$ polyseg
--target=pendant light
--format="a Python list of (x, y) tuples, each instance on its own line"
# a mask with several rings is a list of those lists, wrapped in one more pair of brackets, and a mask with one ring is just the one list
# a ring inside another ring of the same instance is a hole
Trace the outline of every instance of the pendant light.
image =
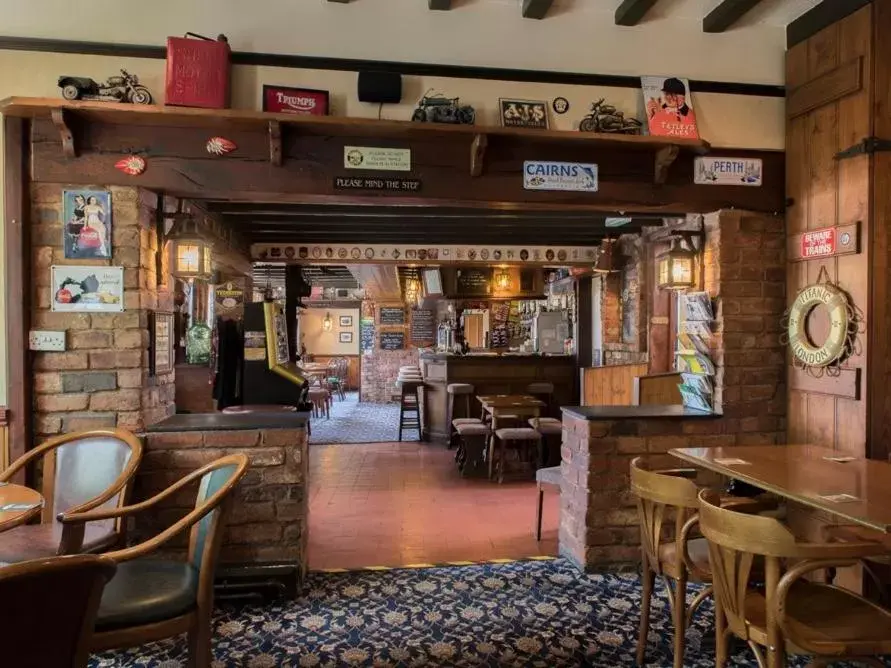
[(322, 330), (326, 332), (331, 331), (333, 326), (333, 320), (330, 315), (331, 314), (327, 312), (322, 322)]

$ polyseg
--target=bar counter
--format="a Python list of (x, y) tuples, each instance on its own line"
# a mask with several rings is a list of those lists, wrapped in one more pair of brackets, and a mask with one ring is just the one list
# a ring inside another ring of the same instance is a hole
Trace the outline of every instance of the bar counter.
[[(425, 414), (427, 435), (431, 440), (446, 442), (449, 432), (447, 416), (448, 399), (447, 386), (452, 383), (466, 383), (474, 386), (474, 395), (500, 394), (526, 394), (528, 385), (537, 382), (548, 382), (554, 384), (554, 395), (552, 399), (552, 412), (556, 413), (556, 407), (578, 400), (578, 374), (575, 357), (568, 355), (506, 354), (476, 354), (458, 355), (447, 353), (421, 352), (420, 362), (425, 381)], [(473, 396), (471, 400), (471, 412), (473, 417), (479, 417), (480, 405)], [(456, 417), (463, 416), (463, 399), (456, 402)]]
[[(250, 468), (230, 499), (220, 559), (223, 566), (243, 566), (290, 565), (297, 571), (300, 582), (307, 568), (308, 464), (306, 413), (258, 413), (241, 414), (203, 413), (174, 415), (148, 427), (143, 435), (145, 452), (134, 487), (134, 501), (144, 500), (162, 491), (192, 471), (225, 455), (240, 452), (250, 457)], [(159, 503), (154, 512), (140, 515), (134, 528), (135, 537), (140, 540), (156, 534), (194, 506), (197, 489), (193, 486)], [(171, 542), (168, 552), (182, 552), (186, 546), (187, 536)]]
[(686, 407), (682, 405), (641, 405), (637, 406), (583, 406), (561, 407), (563, 413), (577, 419), (591, 421), (605, 420), (654, 419), (720, 418), (721, 414)]

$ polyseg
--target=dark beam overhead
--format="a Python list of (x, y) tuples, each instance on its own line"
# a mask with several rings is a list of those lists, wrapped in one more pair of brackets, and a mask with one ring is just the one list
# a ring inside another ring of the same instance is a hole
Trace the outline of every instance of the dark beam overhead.
[(870, 4), (873, 0), (825, 0), (786, 26), (786, 32), (787, 50), (806, 40), (827, 27)]
[(623, 26), (632, 26), (636, 25), (644, 18), (646, 14), (655, 4), (659, 0), (624, 0), (616, 10), (615, 15), (615, 24)]
[(763, 0), (723, 0), (720, 4), (715, 7), (703, 20), (702, 28), (704, 33), (720, 33), (725, 31), (732, 26), (738, 21), (748, 12)]
[(428, 8), (431, 10), (451, 10), (451, 0), (428, 0)]
[(523, 0), (522, 9), (522, 15), (524, 18), (539, 19), (543, 19), (551, 7), (553, 0)]

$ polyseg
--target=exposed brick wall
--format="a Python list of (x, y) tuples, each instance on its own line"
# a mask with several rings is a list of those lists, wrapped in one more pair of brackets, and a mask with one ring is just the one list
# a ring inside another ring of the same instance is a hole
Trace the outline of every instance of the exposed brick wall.
[[(67, 351), (33, 353), (35, 434), (40, 438), (77, 429), (119, 427), (137, 431), (168, 416), (174, 409), (174, 372), (149, 377), (148, 350), (149, 339), (148, 316), (150, 310), (172, 310), (171, 280), (159, 289), (156, 259), (159, 251), (155, 231), (155, 194), (136, 188), (112, 187), (112, 260), (65, 260), (63, 247), (62, 192), (67, 186), (52, 184), (34, 184), (31, 189), (33, 273), (34, 285), (32, 325), (35, 329), (63, 330), (67, 331)], [(124, 267), (125, 311), (121, 313), (55, 313), (51, 311), (51, 265), (100, 265)]]
[[(252, 464), (235, 492), (230, 505), (220, 556), (222, 563), (245, 563), (292, 562), (298, 564), (304, 574), (307, 566), (308, 478), (307, 438), (305, 429), (253, 430), (193, 432), (152, 432), (144, 436), (146, 450), (134, 487), (134, 497), (137, 501), (150, 498), (197, 468), (227, 454), (246, 453)], [(195, 504), (197, 486), (190, 486), (157, 506), (156, 511), (138, 517), (133, 530), (136, 540), (146, 539), (183, 517)], [(166, 547), (167, 554), (183, 553), (187, 546), (185, 535)]]
[(646, 296), (646, 255), (643, 242), (638, 235), (625, 235), (618, 240), (615, 252), (617, 264), (622, 270), (605, 275), (601, 296), (601, 308), (603, 327), (603, 365), (617, 365), (643, 363), (647, 361), (646, 342), (646, 323), (647, 319)]
[(779, 343), (780, 323), (785, 306), (785, 240), (783, 219), (733, 210), (705, 216), (706, 238), (703, 260), (705, 288), (717, 302), (715, 330), (711, 343), (711, 356), (717, 368), (715, 407), (722, 417), (684, 420), (632, 420), (595, 422), (564, 416), (561, 505), (560, 553), (587, 569), (633, 563), (640, 558), (638, 522), (634, 498), (629, 489), (629, 465), (633, 456), (664, 454), (671, 448), (771, 444), (784, 442), (786, 401), (784, 378), (785, 348)]
[[(388, 403), (397, 391), (395, 386), (400, 366), (419, 365), (419, 354), (418, 349), (410, 345), (409, 330), (408, 325), (404, 327), (406, 347), (402, 350), (382, 350), (378, 347), (382, 327), (376, 324), (373, 350), (361, 352), (361, 401), (373, 403)], [(362, 305), (362, 318), (373, 318), (377, 324), (377, 303), (372, 301), (364, 301)], [(384, 331), (400, 331), (399, 327), (383, 327)], [(392, 306), (390, 302), (383, 306)], [(406, 324), (410, 320), (406, 316)]]

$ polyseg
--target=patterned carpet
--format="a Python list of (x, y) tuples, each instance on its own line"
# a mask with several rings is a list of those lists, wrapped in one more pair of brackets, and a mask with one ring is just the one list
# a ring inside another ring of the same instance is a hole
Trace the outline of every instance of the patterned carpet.
[[(297, 601), (220, 610), (215, 620), (214, 668), (344, 667), (349, 666), (390, 667), (590, 667), (611, 668), (634, 665), (640, 598), (639, 578), (634, 575), (583, 575), (562, 560), (548, 560), (440, 568), (310, 574), (306, 596)], [(184, 639), (93, 657), (90, 668), (177, 668), (186, 667)], [(671, 666), (671, 628), (668, 601), (660, 587), (654, 599), (647, 666), (659, 668)], [(708, 605), (697, 615), (689, 632), (686, 667), (703, 668), (714, 666), (714, 656), (710, 647), (712, 609)], [(756, 666), (754, 658), (747, 649), (741, 649), (728, 666)]]
[[(345, 401), (337, 399), (333, 402), (330, 413), (330, 419), (314, 418), (311, 423), (312, 433), (309, 440), (310, 444), (367, 443), (396, 441), (398, 437), (399, 409), (398, 404), (375, 404), (358, 402), (358, 392), (347, 392)], [(414, 440), (418, 438), (417, 430), (408, 430), (403, 433), (404, 440)]]

